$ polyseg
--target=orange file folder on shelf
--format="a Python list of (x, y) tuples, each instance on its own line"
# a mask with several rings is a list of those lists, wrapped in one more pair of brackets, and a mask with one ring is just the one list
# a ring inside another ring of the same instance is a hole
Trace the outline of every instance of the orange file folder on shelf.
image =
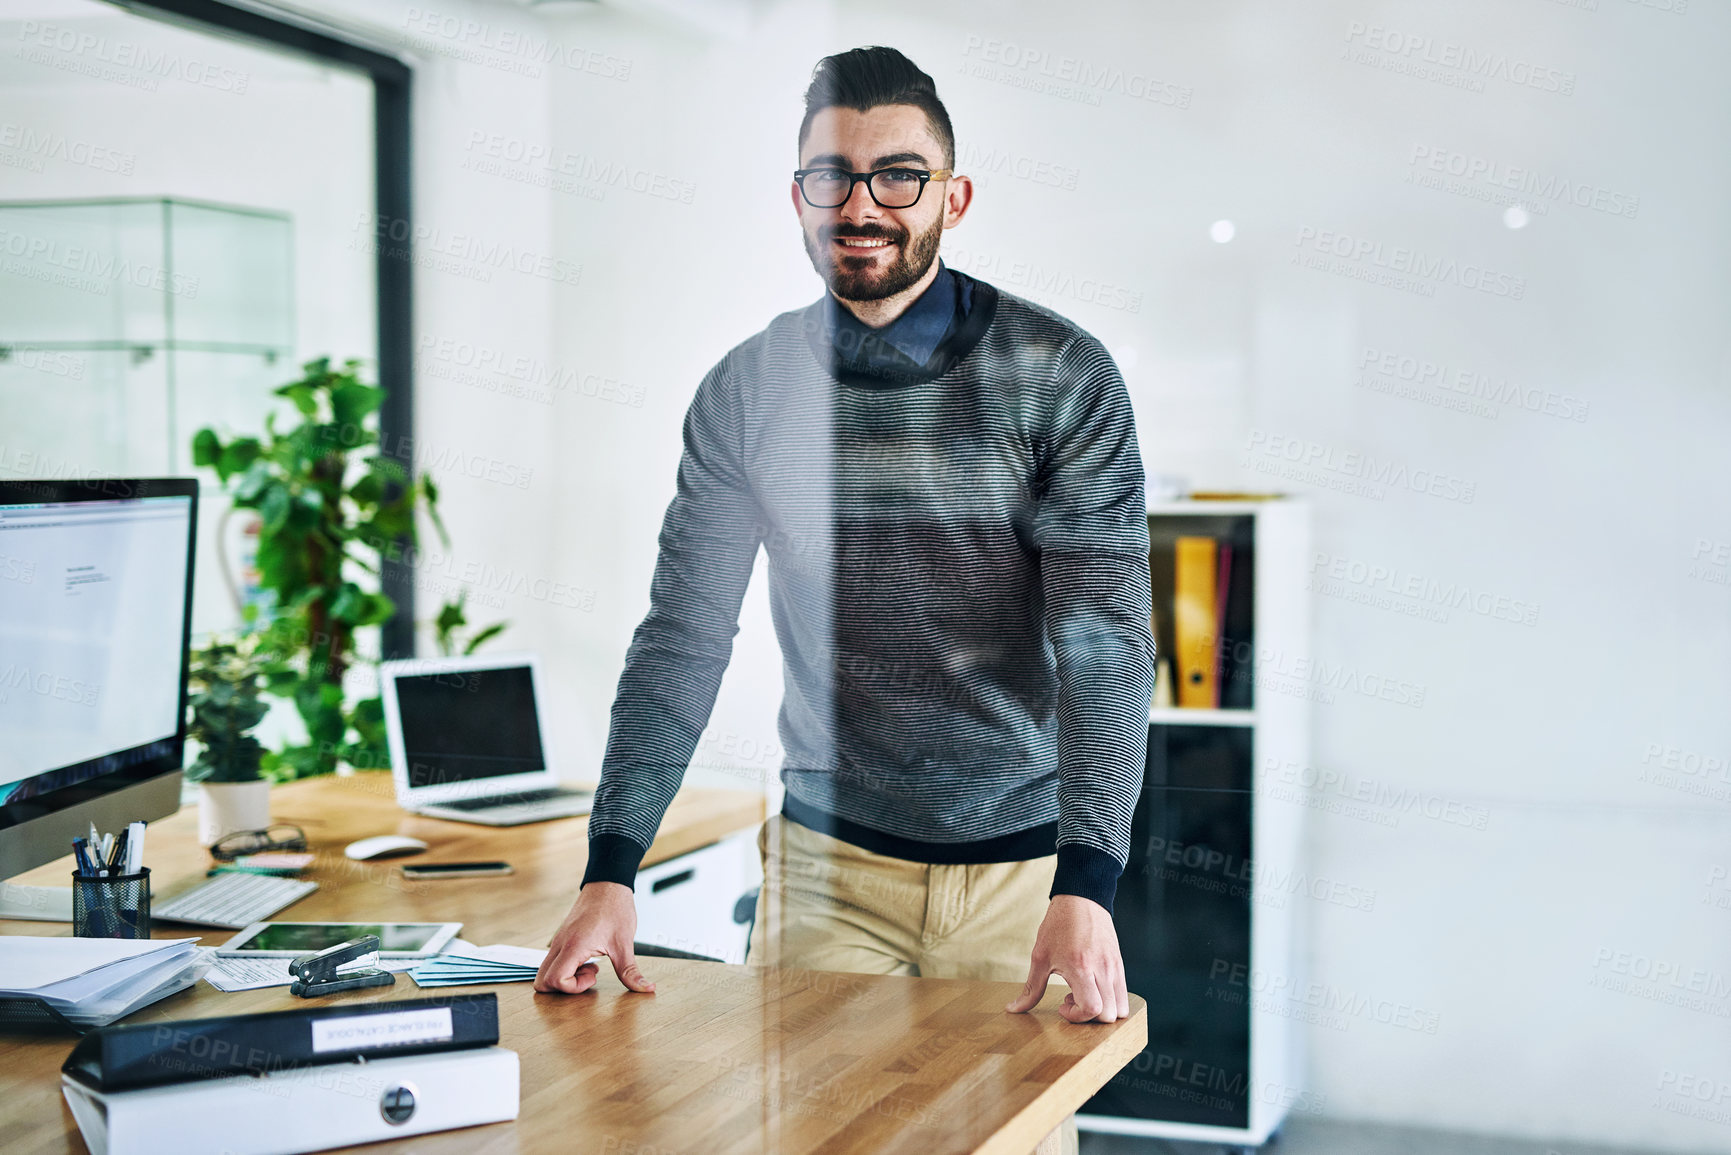
[(1178, 706), (1186, 708), (1214, 708), (1218, 706), (1217, 659), (1218, 598), (1217, 594), (1218, 562), (1217, 543), (1213, 538), (1182, 536), (1175, 541), (1174, 615)]

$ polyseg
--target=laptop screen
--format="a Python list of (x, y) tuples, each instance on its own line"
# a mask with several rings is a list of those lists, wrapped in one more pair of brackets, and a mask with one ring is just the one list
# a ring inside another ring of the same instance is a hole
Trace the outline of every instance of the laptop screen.
[(395, 676), (395, 686), (409, 786), (413, 789), (542, 771), (546, 769), (530, 666), (508, 667)]

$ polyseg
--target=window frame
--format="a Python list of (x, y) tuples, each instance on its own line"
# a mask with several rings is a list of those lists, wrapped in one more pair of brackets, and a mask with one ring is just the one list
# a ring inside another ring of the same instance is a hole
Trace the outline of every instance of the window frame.
[[(374, 219), (402, 224), (403, 245), (379, 246), (375, 261), (378, 384), (386, 391), (379, 413), (381, 453), (398, 461), (413, 480), (414, 377), (413, 373), (412, 126), (413, 69), (404, 60), (323, 30), (217, 0), (105, 0), (111, 5), (139, 16), (226, 38), (235, 38), (294, 52), (317, 62), (356, 70), (371, 79), (374, 96)], [(382, 625), (381, 656), (386, 659), (416, 656), (414, 554), (405, 539), (396, 553), (404, 562), (381, 561), (381, 589), (396, 605), (394, 616)]]

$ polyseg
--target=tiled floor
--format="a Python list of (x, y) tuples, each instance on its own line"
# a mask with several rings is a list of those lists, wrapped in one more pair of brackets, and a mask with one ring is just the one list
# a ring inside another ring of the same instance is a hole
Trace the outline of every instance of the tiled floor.
[[(1293, 1118), (1285, 1125), (1276, 1142), (1260, 1149), (1262, 1155), (1654, 1155), (1658, 1153), (1620, 1147), (1608, 1147), (1567, 1142), (1541, 1142), (1341, 1121)], [(1237, 1150), (1213, 1145), (1085, 1133), (1081, 1134), (1080, 1155), (1216, 1155)]]

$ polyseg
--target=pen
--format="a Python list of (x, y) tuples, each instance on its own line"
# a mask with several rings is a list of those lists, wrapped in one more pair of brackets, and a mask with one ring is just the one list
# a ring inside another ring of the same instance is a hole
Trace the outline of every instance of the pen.
[(86, 840), (82, 837), (73, 839), (72, 844), (78, 867), (78, 872), (82, 875), (91, 875), (95, 873), (94, 867), (86, 851)]
[(145, 826), (144, 821), (133, 821), (128, 828), (128, 852), (124, 864), (126, 874), (137, 874), (142, 868), (142, 861)]
[(123, 864), (128, 860), (128, 846), (130, 830), (126, 829), (121, 831), (112, 848), (108, 863), (108, 872), (112, 877), (124, 872)]

